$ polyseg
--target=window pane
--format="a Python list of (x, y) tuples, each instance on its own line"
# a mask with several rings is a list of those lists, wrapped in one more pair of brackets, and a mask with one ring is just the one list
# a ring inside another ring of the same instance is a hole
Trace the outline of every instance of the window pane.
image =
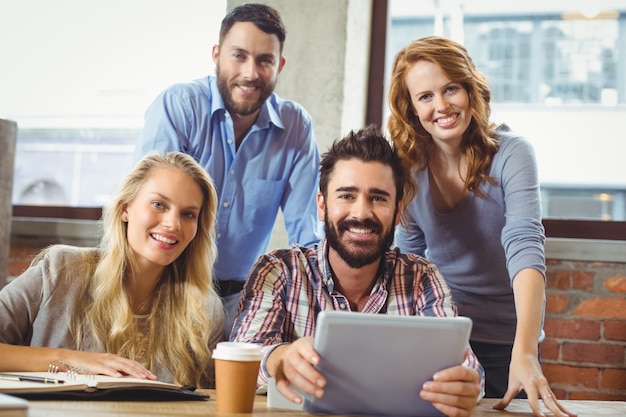
[(492, 86), (492, 120), (497, 123), (506, 123), (533, 143), (537, 156), (542, 192), (544, 218), (588, 219), (626, 221), (626, 165), (623, 160), (626, 150), (623, 125), (626, 116), (626, 3), (618, 0), (595, 1), (590, 3), (596, 10), (572, 10), (575, 5), (555, 0), (516, 2), (489, 0), (478, 2), (465, 2), (450, 0), (415, 2), (407, 0), (390, 0), (389, 48), (386, 67), (389, 73), (394, 54), (412, 40), (426, 35), (437, 34), (453, 38), (465, 45), (478, 68), (485, 73)]
[(84, 128), (82, 129), (20, 129), (16, 152), (13, 191), (13, 205), (53, 205), (91, 207), (100, 207), (107, 201), (111, 193), (116, 190), (123, 175), (132, 169), (132, 155), (138, 131), (133, 129), (102, 129)]

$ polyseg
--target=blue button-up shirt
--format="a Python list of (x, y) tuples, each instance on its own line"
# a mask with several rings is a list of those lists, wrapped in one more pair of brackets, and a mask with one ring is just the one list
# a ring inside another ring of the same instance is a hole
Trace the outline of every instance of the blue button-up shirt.
[(279, 208), (282, 210), (289, 242), (307, 245), (318, 242), (320, 238), (321, 224), (317, 219), (316, 197), (319, 175), (319, 152), (314, 136), (311, 117), (299, 104), (272, 94), (262, 107), (256, 120), (236, 150), (233, 122), (219, 93), (215, 76), (210, 76), (192, 82), (174, 85), (160, 94), (145, 113), (145, 124), (135, 149), (135, 160), (139, 159), (151, 151), (181, 151), (191, 155), (206, 169), (213, 179), (219, 199), (217, 218), (217, 237), (218, 257), (215, 267), (217, 280), (244, 280), (258, 257), (267, 250)]

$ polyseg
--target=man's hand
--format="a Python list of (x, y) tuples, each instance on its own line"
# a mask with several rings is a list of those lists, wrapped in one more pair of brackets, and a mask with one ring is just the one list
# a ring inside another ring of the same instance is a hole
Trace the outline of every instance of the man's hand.
[(279, 392), (288, 399), (297, 404), (301, 404), (303, 400), (300, 395), (290, 388), (291, 384), (302, 391), (318, 398), (322, 397), (324, 393), (323, 389), (326, 384), (326, 379), (314, 366), (318, 364), (321, 359), (313, 347), (313, 337), (303, 337), (289, 344), (282, 345), (273, 350), (269, 356), (266, 364), (269, 374), (276, 379), (276, 386)]
[(473, 409), (477, 404), (479, 394), (481, 390), (479, 379), (479, 375), (475, 370), (465, 366), (459, 365), (438, 372), (433, 376), (433, 381), (429, 381), (424, 384), (420, 393), (421, 398), (431, 402), (435, 408), (447, 416), (454, 417), (469, 417)]

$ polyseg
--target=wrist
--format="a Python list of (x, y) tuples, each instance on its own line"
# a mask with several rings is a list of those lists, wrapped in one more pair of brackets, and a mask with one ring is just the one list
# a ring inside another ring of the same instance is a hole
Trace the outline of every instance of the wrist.
[(282, 358), (282, 351), (286, 348), (287, 344), (278, 344), (271, 349), (265, 356), (265, 367), (267, 374), (271, 377), (275, 377)]

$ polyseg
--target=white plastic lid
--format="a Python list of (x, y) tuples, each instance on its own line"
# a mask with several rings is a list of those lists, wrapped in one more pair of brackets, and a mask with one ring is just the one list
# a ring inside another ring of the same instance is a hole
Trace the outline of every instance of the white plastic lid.
[(261, 349), (261, 345), (253, 343), (233, 342), (219, 342), (213, 352), (212, 356), (214, 359), (242, 361), (261, 361), (263, 354)]

